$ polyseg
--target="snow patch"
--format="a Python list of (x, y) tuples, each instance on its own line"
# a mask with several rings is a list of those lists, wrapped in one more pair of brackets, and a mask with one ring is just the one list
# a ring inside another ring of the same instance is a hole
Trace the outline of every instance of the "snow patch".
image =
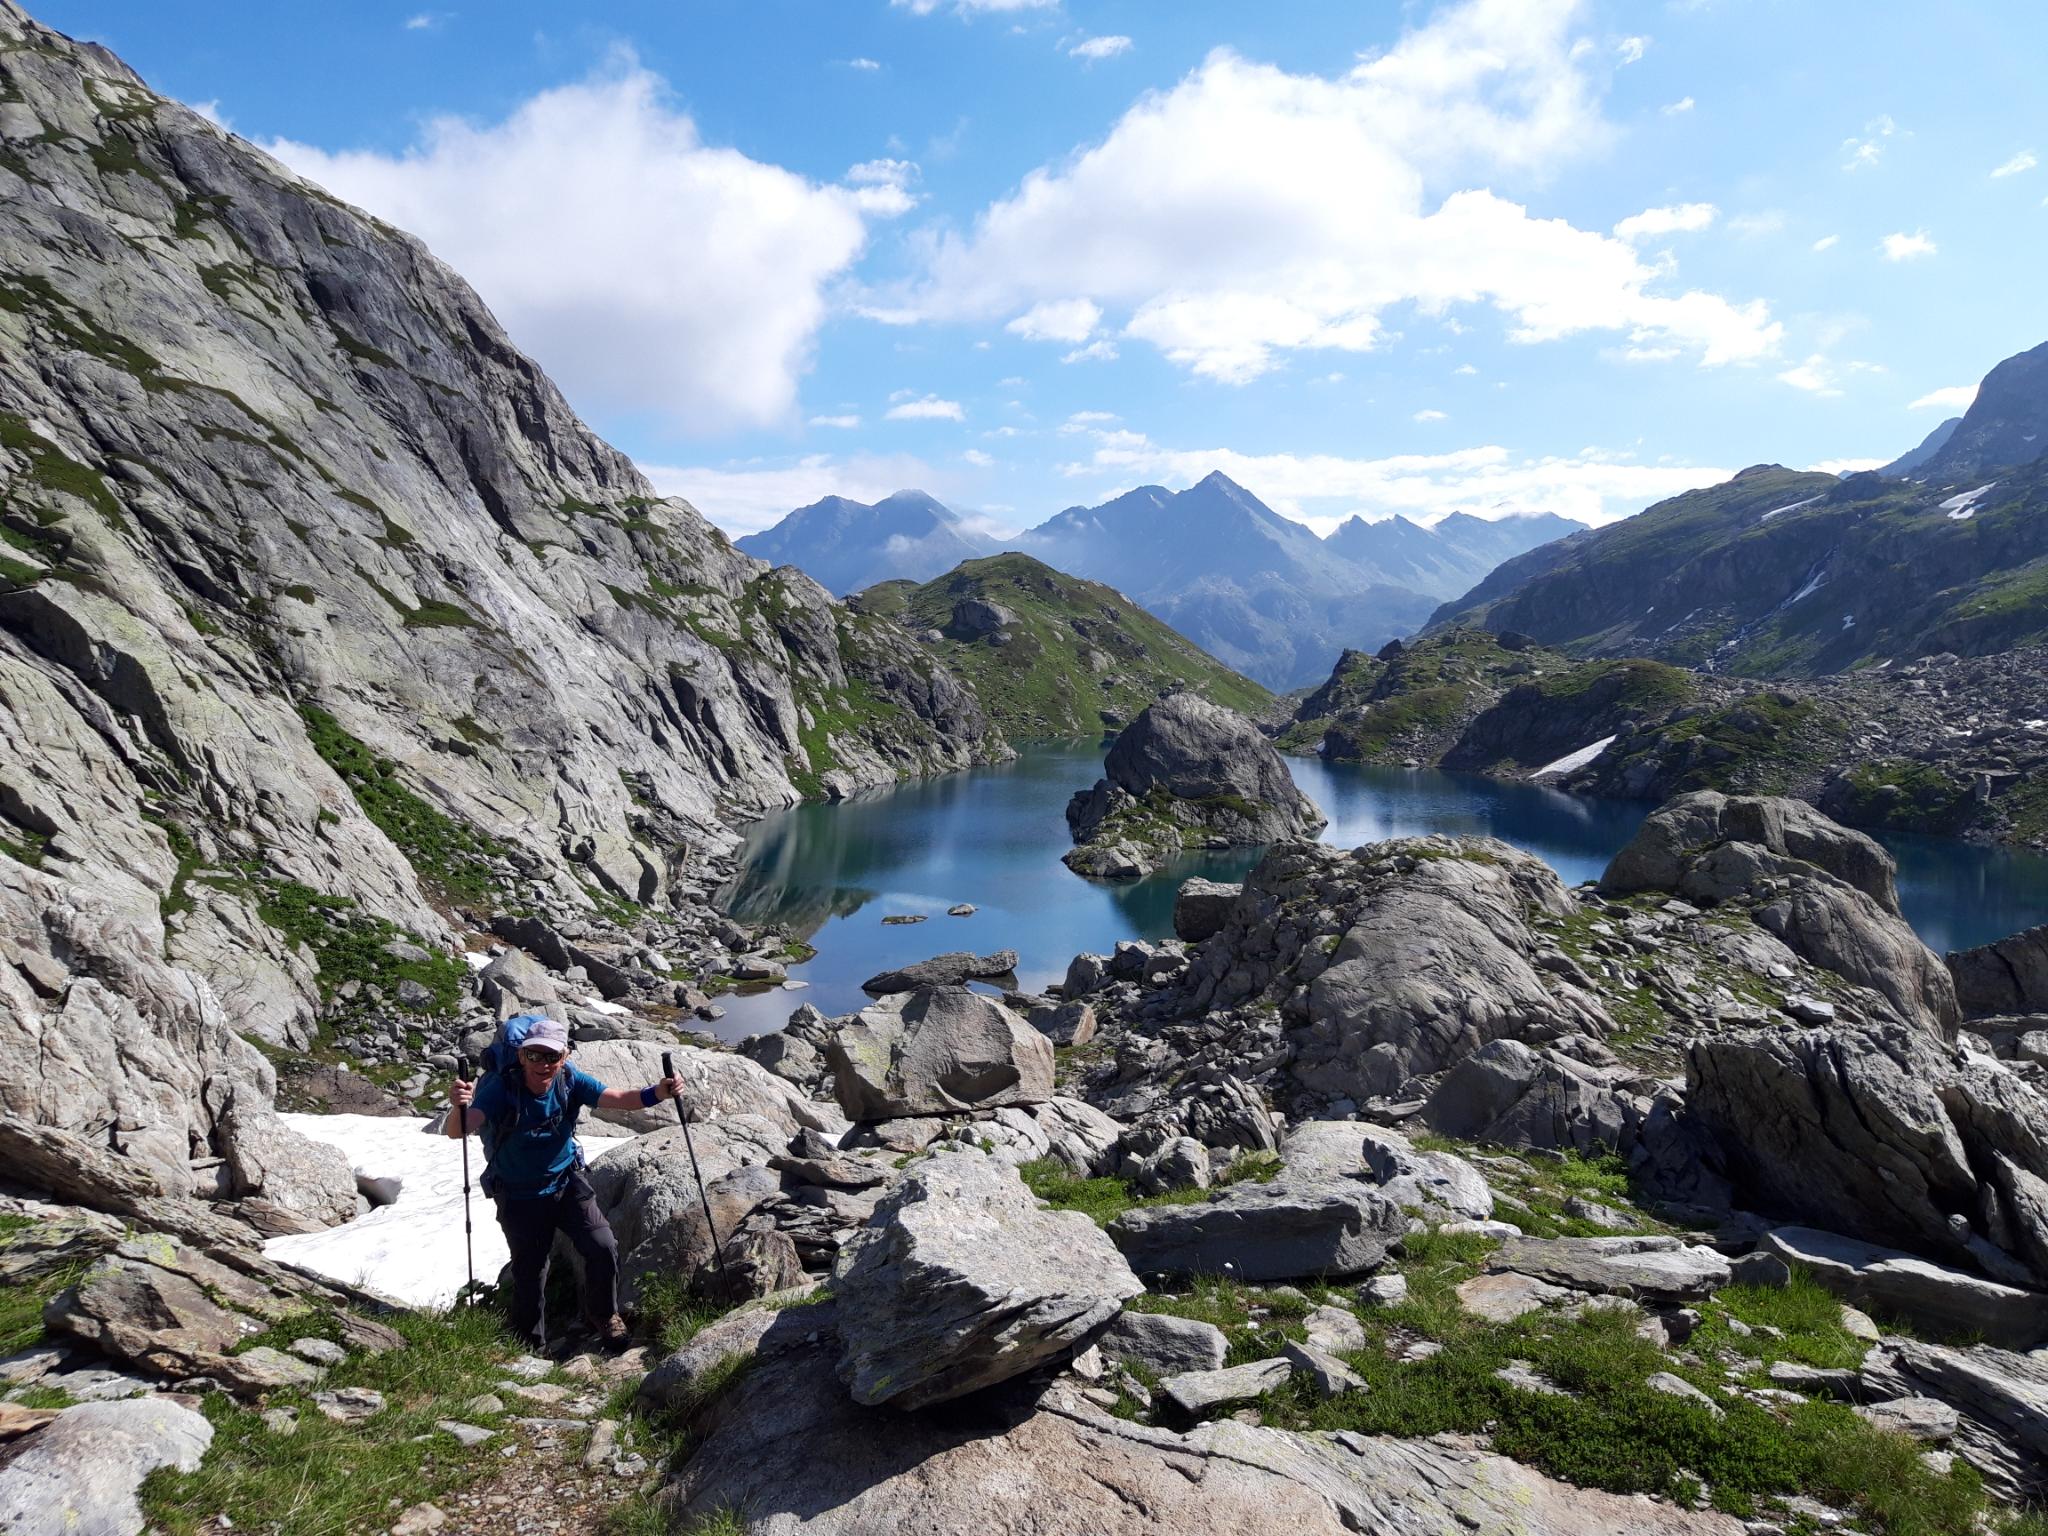
[[(280, 1117), (294, 1130), (345, 1152), (357, 1174), (398, 1177), (402, 1183), (397, 1201), (335, 1228), (271, 1239), (262, 1246), (267, 1256), (346, 1283), (359, 1284), (410, 1306), (440, 1309), (451, 1304), (466, 1281), (463, 1220), (463, 1154), (461, 1144), (437, 1133), (440, 1119), (287, 1113)], [(490, 1200), (471, 1188), (475, 1272), (480, 1280), (493, 1284), (510, 1255)], [(634, 1138), (586, 1134), (578, 1138), (586, 1161), (593, 1162)], [(472, 1186), (483, 1170), (481, 1143), (472, 1137), (468, 1154)]]
[(1938, 504), (1938, 509), (1944, 511), (1951, 520), (1966, 520), (1973, 516), (1976, 504), (1985, 494), (1996, 486), (1997, 482), (1991, 482), (1976, 489), (1947, 498)]
[(465, 951), (463, 957), (464, 961), (472, 972), (479, 972), (488, 966), (495, 957), (487, 952), (475, 951)]
[(1610, 735), (1557, 759), (1531, 774), (1532, 779), (1567, 775), (1589, 765), (1617, 739), (1614, 735)]
[(1822, 499), (1822, 494), (1807, 499), (1773, 509), (1762, 514), (1758, 519), (1759, 523), (1766, 522), (1778, 516), (1810, 506)]
[(1781, 606), (1787, 607), (1796, 604), (1814, 593), (1825, 583), (1826, 577), (1824, 572), (1816, 571), (1798, 591)]

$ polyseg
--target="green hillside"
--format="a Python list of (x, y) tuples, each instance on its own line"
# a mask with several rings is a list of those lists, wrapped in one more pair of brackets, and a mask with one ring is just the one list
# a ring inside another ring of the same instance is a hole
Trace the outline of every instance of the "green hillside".
[(1024, 554), (1008, 553), (966, 562), (922, 586), (901, 580), (878, 584), (851, 599), (861, 610), (894, 618), (920, 636), (936, 656), (971, 686), (1000, 730), (1012, 740), (1089, 734), (1127, 722), (1163, 692), (1180, 685), (1245, 714), (1259, 714), (1273, 703), (1266, 689), (1230, 669), (1107, 586), (1066, 575)]
[(1843, 480), (1764, 465), (1709, 489), (1675, 497), (1624, 521), (1503, 564), (1480, 587), (1436, 613), (1431, 631), (1462, 624), (1520, 633), (1578, 656), (1641, 656), (1750, 677), (1810, 677), (1944, 652), (1981, 656), (2048, 640), (2048, 460), (1933, 484), (1862, 474)]

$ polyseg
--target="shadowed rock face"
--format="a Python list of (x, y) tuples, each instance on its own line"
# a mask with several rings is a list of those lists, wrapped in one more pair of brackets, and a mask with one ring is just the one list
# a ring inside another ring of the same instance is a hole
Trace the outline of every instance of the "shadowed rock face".
[(1761, 1032), (1695, 1040), (1687, 1053), (1687, 1113), (1712, 1136), (1740, 1193), (1758, 1208), (1789, 1214), (1815, 1226), (1979, 1269), (1997, 1280), (2036, 1288), (2048, 1286), (2048, 1102), (2003, 1063), (1970, 1054), (1962, 1057), (1921, 1031), (1892, 1023), (1853, 1029)]
[[(291, 1134), (265, 1125), (272, 1071), (242, 1037), (302, 1049), (314, 1030), (320, 983), (304, 953), (265, 916), (284, 887), (396, 925), (431, 950), (451, 934), (435, 897), (516, 891), (525, 906), (588, 912), (594, 890), (663, 907), (696, 899), (705, 859), (731, 844), (730, 814), (937, 769), (1001, 752), (972, 698), (891, 622), (848, 613), (805, 577), (742, 556), (686, 503), (658, 499), (627, 458), (593, 436), (468, 287), (415, 239), (349, 208), (187, 108), (157, 96), (103, 48), (75, 45), (0, 3), (0, 502), (8, 533), (0, 587), (0, 935), (0, 1110), (110, 1138), (181, 1190), (189, 1157), (234, 1153), (228, 1102), (274, 1169)], [(332, 765), (357, 752), (359, 794), (405, 791), (447, 821), (430, 836), (370, 813)], [(346, 1191), (314, 1191), (299, 1213), (321, 1221)]]
[(2048, 1014), (2048, 925), (2040, 925), (1996, 942), (1947, 956), (1947, 965), (1956, 985), (1960, 1008), (1965, 1018), (2006, 1014)]

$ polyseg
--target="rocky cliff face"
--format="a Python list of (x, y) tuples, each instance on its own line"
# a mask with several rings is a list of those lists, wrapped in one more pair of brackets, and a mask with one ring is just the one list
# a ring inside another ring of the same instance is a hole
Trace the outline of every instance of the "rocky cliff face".
[(1973, 475), (1997, 467), (2032, 463), (2048, 450), (2048, 379), (2048, 342), (2000, 362), (1983, 380), (1970, 408), (1924, 462), (1899, 472), (1932, 482), (1948, 477)]
[(889, 622), (838, 608), (809, 578), (741, 556), (686, 503), (658, 500), (627, 459), (594, 437), (461, 280), (415, 240), (341, 204), (195, 113), (156, 96), (105, 50), (59, 37), (0, 0), (0, 787), (0, 928), (13, 948), (0, 972), (0, 1102), (10, 1112), (77, 1129), (142, 1156), (176, 1186), (191, 1155), (220, 1152), (231, 1109), (267, 1114), (269, 1069), (240, 1037), (302, 1045), (344, 959), (422, 1003), (452, 987), (436, 948), (461, 910), (689, 907), (735, 815), (1000, 753), (973, 698)]

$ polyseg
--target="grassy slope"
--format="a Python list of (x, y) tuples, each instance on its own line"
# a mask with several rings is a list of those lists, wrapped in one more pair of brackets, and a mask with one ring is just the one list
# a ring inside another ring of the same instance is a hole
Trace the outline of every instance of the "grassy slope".
[(1283, 750), (1310, 751), (1324, 743), (1325, 733), (1335, 728), (1329, 755), (1374, 760), (1384, 755), (1404, 756), (1419, 733), (1452, 730), (1473, 718), (1510, 683), (1509, 668), (1527, 671), (1526, 659), (1504, 649), (1495, 637), (1478, 630), (1460, 629), (1407, 644), (1388, 661), (1354, 651), (1343, 654), (1329, 681), (1307, 698), (1277, 742)]
[(1933, 486), (1859, 475), (1846, 481), (1770, 467), (1658, 505), (1577, 543), (1570, 559), (1507, 588), (1491, 579), (1454, 618), (1500, 630), (1519, 630), (1578, 654), (1641, 654), (1745, 676), (1797, 677), (1852, 669), (1882, 657), (1914, 656), (1947, 650), (1979, 655), (2040, 641), (2048, 632), (2048, 461), (2001, 474), (1966, 518), (1951, 517), (1939, 504), (1979, 483)]
[[(1559, 715), (1623, 711), (1653, 718), (1688, 701), (1693, 693), (1685, 673), (1663, 664), (1636, 659), (1575, 662), (1558, 651), (1533, 647), (1513, 651), (1485, 631), (1460, 628), (1413, 640), (1387, 661), (1348, 651), (1327, 683), (1304, 701), (1278, 742), (1285, 750), (1312, 751), (1322, 745), (1328, 756), (1375, 761), (1437, 755), (1450, 748), (1473, 722), (1515, 689), (1539, 692), (1548, 712)], [(1534, 768), (1582, 743), (1576, 736), (1553, 749), (1540, 747), (1535, 761), (1517, 763), (1509, 754), (1460, 765), (1490, 771)]]
[[(1780, 1358), (1828, 1368), (1854, 1364), (1866, 1347), (1846, 1331), (1840, 1304), (1803, 1274), (1782, 1290), (1731, 1285), (1698, 1307), (1702, 1322), (1693, 1349), (1668, 1353), (1637, 1335), (1635, 1315), (1617, 1310), (1541, 1311), (1506, 1324), (1481, 1321), (1460, 1306), (1455, 1287), (1478, 1272), (1495, 1243), (1477, 1234), (1410, 1235), (1387, 1268), (1408, 1280), (1408, 1299), (1390, 1306), (1361, 1305), (1353, 1292), (1316, 1283), (1268, 1289), (1207, 1275), (1132, 1300), (1129, 1309), (1198, 1319), (1225, 1331), (1230, 1365), (1268, 1358), (1305, 1334), (1304, 1316), (1313, 1305), (1352, 1311), (1365, 1331), (1367, 1348), (1342, 1356), (1369, 1388), (1323, 1399), (1297, 1378), (1264, 1395), (1256, 1405), (1264, 1423), (1284, 1429), (1402, 1436), (1487, 1433), (1495, 1450), (1566, 1482), (1754, 1516), (1783, 1517), (1786, 1497), (1804, 1494), (1849, 1510), (1858, 1527), (1903, 1536), (1955, 1536), (1986, 1529), (2033, 1536), (2039, 1525), (1997, 1509), (1967, 1466), (1942, 1475), (1920, 1461), (1918, 1443), (1866, 1424), (1844, 1405), (1823, 1399), (1767, 1408), (1729, 1389), (1770, 1385), (1767, 1364)], [(1565, 1200), (1579, 1194), (1622, 1210), (1644, 1231), (1660, 1224), (1632, 1208), (1631, 1186), (1619, 1159), (1566, 1157), (1554, 1163), (1494, 1156), (1487, 1170), (1504, 1195), (1503, 1211), (1532, 1233), (1583, 1235), (1598, 1230), (1565, 1214)], [(1109, 1181), (1069, 1180), (1041, 1167), (1025, 1170), (1043, 1199), (1106, 1223), (1128, 1205), (1102, 1196)], [(1652, 1390), (1647, 1380), (1670, 1371), (1713, 1397), (1721, 1413)], [(1520, 1361), (1569, 1395), (1540, 1395), (1495, 1374)], [(1425, 1339), (1441, 1347), (1431, 1359), (1404, 1359), (1405, 1347)], [(1139, 1405), (1122, 1388), (1116, 1413), (1135, 1418)]]
[(1093, 734), (1107, 724), (1130, 720), (1165, 689), (1181, 683), (1211, 700), (1247, 714), (1257, 714), (1273, 701), (1266, 689), (1229, 669), (1109, 587), (1069, 576), (1023, 554), (1009, 553), (967, 562), (929, 583), (887, 582), (860, 594), (856, 601), (862, 611), (894, 617), (914, 631), (948, 630), (956, 603), (976, 597), (1000, 605), (1018, 616), (1008, 643), (997, 647), (986, 640), (945, 637), (930, 643), (930, 651), (970, 685), (1004, 734), (1012, 739)]

